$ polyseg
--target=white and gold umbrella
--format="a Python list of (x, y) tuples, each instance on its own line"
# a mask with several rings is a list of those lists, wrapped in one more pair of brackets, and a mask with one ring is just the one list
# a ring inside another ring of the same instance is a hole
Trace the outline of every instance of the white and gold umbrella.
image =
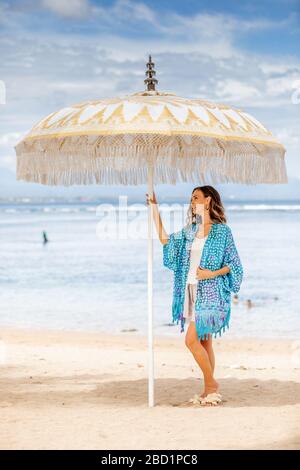
[[(37, 123), (16, 147), (17, 161), (17, 179), (50, 185), (96, 184), (111, 184), (134, 185), (148, 183), (148, 193), (151, 198), (153, 192), (153, 183), (171, 183), (192, 181), (198, 184), (233, 182), (249, 184), (262, 183), (286, 183), (285, 149), (267, 129), (251, 115), (241, 110), (199, 99), (182, 98), (172, 93), (157, 91), (154, 64), (149, 56), (145, 82), (148, 90), (123, 97), (95, 100), (73, 105), (52, 113)], [(152, 205), (148, 207), (148, 285), (149, 401), (149, 406), (154, 406), (153, 340), (152, 273)]]
[(26, 137), (16, 147), (17, 157), (17, 179), (51, 185), (91, 184), (89, 183), (134, 185), (146, 183), (149, 164), (153, 165), (153, 175), (155, 183), (169, 183), (174, 184), (178, 181), (195, 181), (199, 183), (206, 182), (211, 177), (212, 183), (235, 182), (250, 184), (255, 183), (287, 183), (287, 178), (284, 157), (285, 149), (262, 124), (249, 114), (240, 110), (198, 99), (186, 99), (171, 93), (150, 90), (133, 94), (125, 97), (90, 101), (64, 108), (51, 114), (37, 123)]

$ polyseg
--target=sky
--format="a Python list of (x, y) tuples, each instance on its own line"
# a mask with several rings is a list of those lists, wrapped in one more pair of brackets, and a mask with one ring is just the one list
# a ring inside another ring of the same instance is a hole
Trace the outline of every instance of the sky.
[[(43, 117), (63, 107), (86, 100), (130, 94), (144, 89), (145, 66), (150, 52), (156, 65), (159, 90), (172, 92), (185, 97), (202, 98), (242, 108), (263, 122), (287, 148), (286, 160), (288, 177), (300, 177), (300, 0), (221, 1), (207, 0), (174, 1), (92, 0), (18, 0), (4, 1), (0, 0), (0, 181), (10, 179), (10, 193), (18, 192), (19, 182), (15, 181), (15, 156), (14, 145)], [(33, 196), (38, 185), (30, 185)]]

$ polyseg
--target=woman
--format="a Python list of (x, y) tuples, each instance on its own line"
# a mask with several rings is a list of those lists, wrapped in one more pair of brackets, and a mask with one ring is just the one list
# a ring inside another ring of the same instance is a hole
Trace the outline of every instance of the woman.
[(189, 323), (185, 339), (185, 343), (191, 352), (202, 371), (204, 378), (204, 390), (202, 394), (196, 395), (189, 401), (203, 405), (215, 405), (222, 402), (222, 398), (219, 392), (219, 385), (214, 377), (215, 360), (212, 342), (212, 336), (221, 335), (229, 326), (231, 303), (231, 292), (238, 293), (243, 277), (243, 269), (230, 227), (226, 223), (223, 205), (218, 191), (210, 185), (195, 187), (192, 194), (187, 216), (187, 224), (180, 231), (167, 235), (162, 224), (155, 193), (151, 199), (147, 193), (147, 204), (153, 204), (153, 214), (160, 240), (163, 245), (163, 264), (174, 272), (172, 312), (173, 322), (181, 322), (181, 332), (184, 331), (185, 322)]

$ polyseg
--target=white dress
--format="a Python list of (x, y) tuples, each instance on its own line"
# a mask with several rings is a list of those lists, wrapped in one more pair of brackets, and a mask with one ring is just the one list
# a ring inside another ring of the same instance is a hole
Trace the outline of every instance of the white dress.
[(190, 266), (187, 279), (187, 283), (190, 284), (197, 284), (198, 280), (196, 278), (196, 272), (198, 267), (200, 263), (202, 252), (207, 236), (202, 238), (201, 239), (195, 236), (192, 245), (191, 249), (190, 262)]
[(195, 314), (194, 307), (196, 298), (197, 284), (196, 272), (200, 262), (204, 245), (207, 238), (206, 236), (201, 239), (195, 236), (191, 249), (190, 262), (190, 266), (187, 278), (185, 293), (184, 310), (184, 315), (183, 315), (186, 319), (186, 321), (195, 321)]

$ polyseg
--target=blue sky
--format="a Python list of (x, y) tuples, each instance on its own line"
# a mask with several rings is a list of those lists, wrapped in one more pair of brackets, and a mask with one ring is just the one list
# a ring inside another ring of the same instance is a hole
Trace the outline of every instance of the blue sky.
[(1, 59), (0, 78), (6, 85), (6, 104), (0, 104), (0, 174), (14, 173), (15, 164), (14, 145), (39, 119), (53, 111), (70, 104), (90, 99), (126, 94), (144, 89), (144, 71), (148, 53), (152, 53), (156, 66), (159, 82), (158, 89), (171, 91), (183, 96), (204, 98), (242, 108), (259, 118), (286, 145), (288, 175), (300, 177), (300, 43), (300, 0), (230, 1), (148, 1), (118, 0), (114, 1), (70, 0), (63, 2), (59, 0), (6, 0), (0, 2), (0, 55)]

